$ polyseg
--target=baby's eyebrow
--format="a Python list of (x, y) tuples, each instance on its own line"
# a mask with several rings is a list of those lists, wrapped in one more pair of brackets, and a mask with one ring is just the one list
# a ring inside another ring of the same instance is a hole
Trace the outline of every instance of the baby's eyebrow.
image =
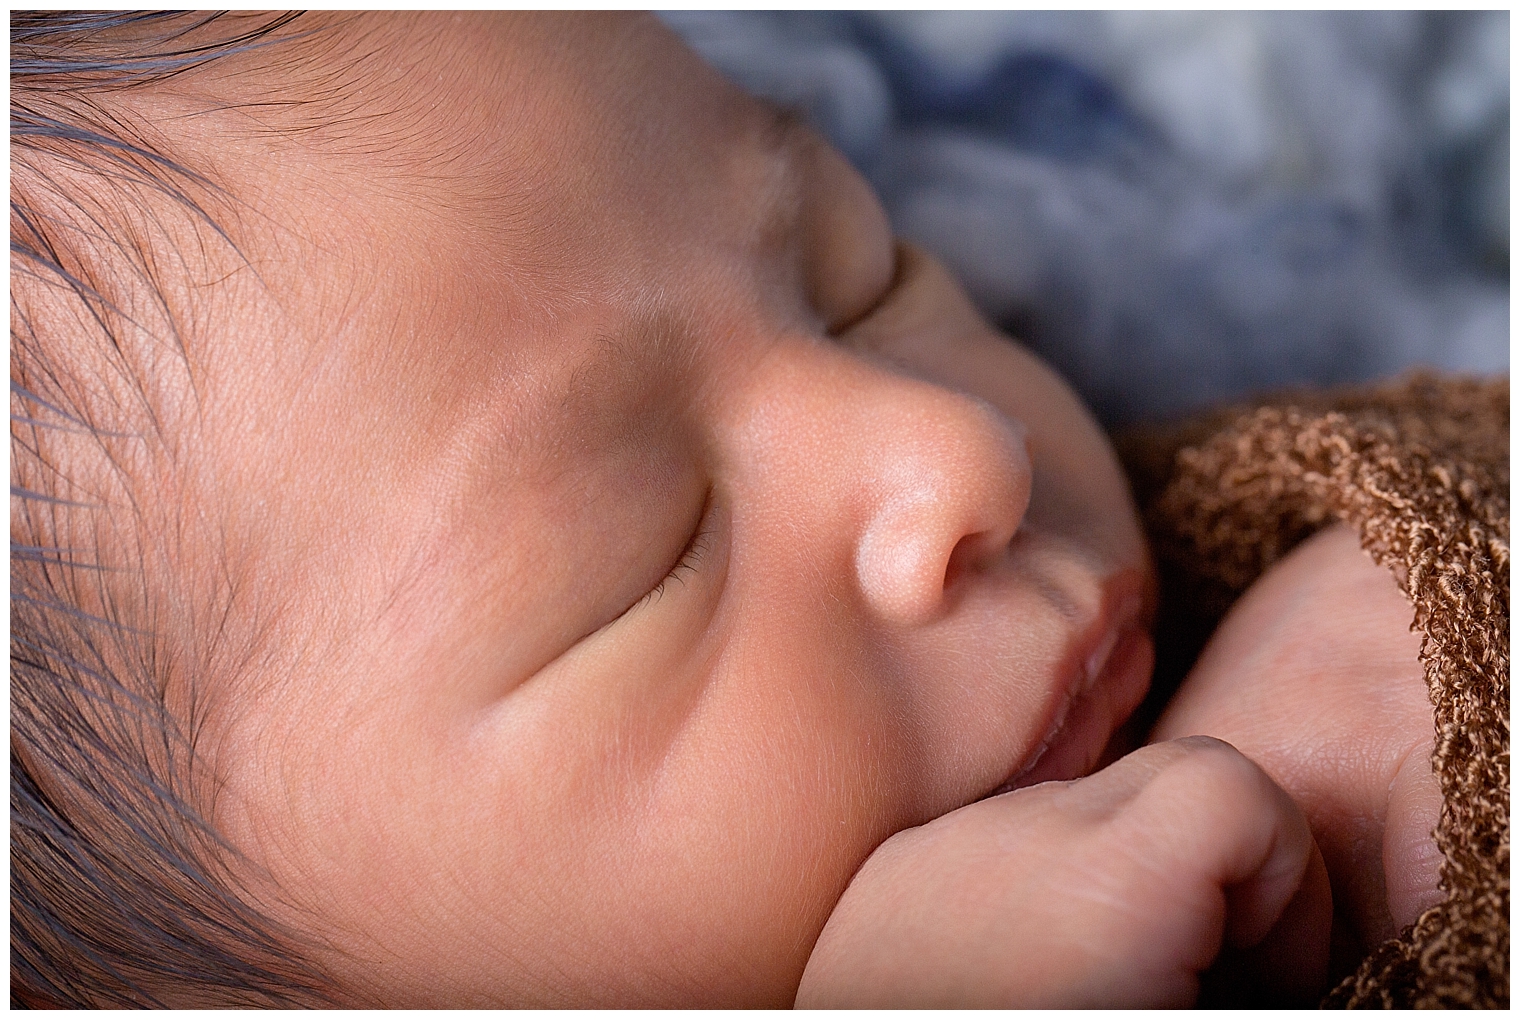
[(752, 199), (755, 218), (750, 222), (766, 245), (785, 245), (800, 223), (802, 195), (809, 169), (815, 162), (811, 151), (828, 143), (813, 131), (801, 112), (767, 99), (755, 99), (752, 107), (759, 115), (751, 119), (740, 145), (746, 152), (751, 167), (764, 167), (759, 173), (748, 173), (742, 187)]
[(799, 144), (799, 136), (808, 126), (805, 116), (800, 110), (763, 97), (754, 97), (756, 101), (766, 114), (766, 124), (761, 134), (763, 139), (768, 143), (766, 147), (784, 158), (794, 156)]
[(812, 128), (803, 111), (768, 100), (758, 100), (765, 114), (759, 134), (759, 146), (762, 152), (775, 161), (779, 179), (790, 182), (794, 188), (799, 185), (807, 166), (811, 163), (810, 152), (820, 146), (827, 147), (828, 143)]
[(657, 312), (630, 316), (611, 330), (592, 336), (583, 357), (571, 372), (563, 399), (566, 406), (597, 408), (599, 413), (608, 412), (607, 393), (618, 392), (634, 395), (634, 404), (665, 388), (681, 389), (693, 363), (695, 338), (700, 334), (671, 310), (664, 309)]

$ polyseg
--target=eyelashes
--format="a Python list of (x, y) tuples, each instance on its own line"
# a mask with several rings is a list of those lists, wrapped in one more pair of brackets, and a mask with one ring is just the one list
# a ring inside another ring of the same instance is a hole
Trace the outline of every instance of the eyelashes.
[(643, 596), (633, 609), (637, 609), (657, 603), (661, 599), (672, 582), (676, 582), (684, 586), (687, 578), (697, 573), (711, 549), (715, 534), (712, 495), (710, 491), (705, 499), (701, 514), (691, 537), (674, 566), (656, 586)]

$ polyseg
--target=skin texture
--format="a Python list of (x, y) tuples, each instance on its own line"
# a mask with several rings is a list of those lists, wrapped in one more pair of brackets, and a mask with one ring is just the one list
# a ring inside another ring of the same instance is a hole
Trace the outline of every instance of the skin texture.
[(1025, 1008), (1188, 1007), (1198, 996), (1200, 975), (1226, 945), (1238, 950), (1276, 1002), (1309, 1003), (1322, 988), (1329, 945), (1331, 904), (1328, 877), (1303, 816), (1284, 791), (1235, 749), (1211, 738), (1193, 737), (1140, 749), (1089, 778), (1041, 783), (974, 804), (887, 840), (858, 873), (818, 942), (799, 990), (797, 1006)]
[[(823, 933), (799, 992), (798, 1005), (969, 1006), (1191, 1005), (1201, 986), (1213, 1004), (1312, 1003), (1323, 990), (1330, 945), (1330, 886), (1334, 886), (1334, 970), (1341, 974), (1439, 900), (1439, 854), (1431, 834), (1439, 818), (1441, 794), (1429, 764), (1433, 724), (1408, 603), (1389, 572), (1365, 556), (1352, 529), (1336, 524), (1301, 545), (1246, 592), (1223, 622), (1151, 735), (1169, 768), (1133, 754), (1087, 780), (1040, 785), (983, 801), (891, 838), (861, 869)], [(1178, 908), (1220, 891), (1220, 874), (1208, 865), (1272, 819), (1292, 847), (1319, 846), (1311, 865), (1296, 850), (1290, 859), (1310, 872), (1290, 907), (1271, 897), (1272, 935), (1247, 953), (1219, 937), (1219, 914)], [(1221, 770), (1186, 771), (1198, 753), (1234, 759), (1242, 769), (1225, 797), (1208, 784), (1231, 782)], [(1183, 795), (1171, 801), (1146, 786), (1162, 777)], [(1234, 744), (1192, 745), (1187, 734), (1209, 734)]]
[[(1096, 652), (1144, 626), (1152, 580), (1143, 541), (1117, 462), (1092, 419), (1054, 374), (983, 322), (939, 267), (895, 243), (866, 184), (810, 131), (739, 94), (647, 17), (331, 15), (300, 23), (314, 33), (284, 49), (238, 55), (116, 99), (162, 150), (220, 186), (239, 260), (196, 235), (172, 203), (152, 208), (193, 282), (170, 296), (188, 323), (181, 448), (165, 503), (176, 526), (175, 569), (231, 592), (219, 640), (237, 666), (197, 692), (216, 814), (259, 906), (311, 936), (311, 951), (356, 1001), (401, 1005), (790, 1005), (814, 941), (856, 869), (885, 838), (987, 796), (1029, 763)], [(1084, 739), (1099, 745), (1129, 706), (1104, 701)]]
[(1369, 560), (1351, 529), (1337, 524), (1308, 540), (1266, 574), (1233, 607), (1153, 731), (1155, 740), (1203, 732), (1229, 741), (1256, 762), (1301, 805), (1323, 853), (1335, 891), (1338, 935), (1347, 966), (1418, 918), (1421, 911), (1439, 901), (1439, 855), (1431, 835), (1440, 815), (1441, 795), (1430, 765), (1433, 718), (1418, 657), (1420, 638), (1409, 629), (1414, 612), (1389, 571)]
[[(1153, 578), (1117, 461), (1087, 411), (1052, 372), (983, 321), (933, 260), (895, 242), (868, 186), (811, 132), (729, 87), (652, 19), (619, 16), (315, 15), (283, 49), (239, 54), (111, 100), (162, 151), (215, 183), (235, 257), (171, 200), (147, 196), (143, 232), (184, 280), (163, 293), (182, 324), (183, 374), (148, 372), (172, 455), (147, 503), (175, 539), (153, 581), (186, 606), (221, 599), (216, 680), (192, 692), (214, 788), (213, 816), (257, 905), (297, 929), (353, 1002), (398, 1005), (791, 1005), (819, 934), (862, 864), (897, 833), (930, 833), (927, 854), (954, 860), (1019, 805), (1044, 805), (1050, 784), (984, 800), (1002, 787), (1082, 775), (1146, 688)], [(1171, 953), (1106, 984), (1082, 963), (1027, 972), (1097, 1001), (1154, 977), (1151, 1001), (1179, 1002), (1225, 928), (1250, 943), (1316, 860), (1288, 801), (1240, 756), (1212, 746), (1181, 745), (1185, 764), (1157, 771), (1154, 750), (1073, 787), (1085, 808), (1037, 812), (1046, 835), (1002, 859), (992, 891), (1007, 897), (1044, 870), (1057, 882), (1067, 824), (1101, 848), (1201, 804), (1229, 818), (1197, 845), (1153, 845), (1150, 869), (1178, 863), (1177, 890), (1123, 933), (1139, 953), (1158, 918), (1172, 925)], [(945, 896), (953, 912), (980, 902), (987, 875), (965, 871)], [(1264, 876), (1273, 894), (1235, 910), (1232, 889)], [(1293, 835), (1288, 857), (1257, 854), (1271, 833)]]

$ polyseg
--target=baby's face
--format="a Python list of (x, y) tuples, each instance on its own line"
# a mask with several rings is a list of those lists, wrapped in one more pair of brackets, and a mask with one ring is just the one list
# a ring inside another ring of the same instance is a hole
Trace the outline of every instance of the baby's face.
[(1106, 441), (1071, 392), (1044, 366), (983, 323), (945, 273), (912, 249), (895, 249), (882, 211), (862, 180), (814, 135), (735, 91), (648, 18), (391, 15), (357, 20), (300, 45), (327, 56), (329, 96), (306, 105), (246, 104), (324, 85), (321, 73), (255, 54), (164, 85), (154, 115), (187, 163), (208, 165), (242, 208), (234, 233), (249, 261), (199, 323), (199, 490), (222, 516), (217, 567), (237, 581), (244, 630), (259, 643), (216, 702), (217, 824), (271, 879), (266, 906), (331, 941), (336, 972), (382, 1000), (424, 1003), (790, 1003), (814, 940), (856, 868), (881, 841), (1015, 781), (1064, 722), (1030, 781), (1085, 771), (1148, 682), (1150, 570), (1127, 490)]

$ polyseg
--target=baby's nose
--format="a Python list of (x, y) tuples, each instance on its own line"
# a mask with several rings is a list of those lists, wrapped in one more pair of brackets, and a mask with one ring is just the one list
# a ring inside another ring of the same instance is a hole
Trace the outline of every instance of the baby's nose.
[(900, 380), (862, 412), (862, 482), (870, 511), (863, 522), (855, 552), (855, 569), (861, 591), (872, 610), (889, 622), (908, 625), (926, 622), (940, 614), (957, 579), (982, 569), (1005, 550), (1021, 522), (1029, 502), (1031, 472), (1024, 428), (978, 400), (924, 383)]
[(785, 485), (793, 502), (791, 536), (831, 545), (828, 558), (852, 570), (868, 611), (889, 624), (912, 625), (932, 620), (945, 609), (947, 594), (961, 578), (979, 570), (1005, 550), (1023, 518), (1030, 497), (1030, 460), (1023, 427), (978, 399), (896, 373), (841, 350), (815, 347), (773, 357), (757, 383), (761, 412), (749, 418), (748, 447), (768, 466), (766, 487)]

